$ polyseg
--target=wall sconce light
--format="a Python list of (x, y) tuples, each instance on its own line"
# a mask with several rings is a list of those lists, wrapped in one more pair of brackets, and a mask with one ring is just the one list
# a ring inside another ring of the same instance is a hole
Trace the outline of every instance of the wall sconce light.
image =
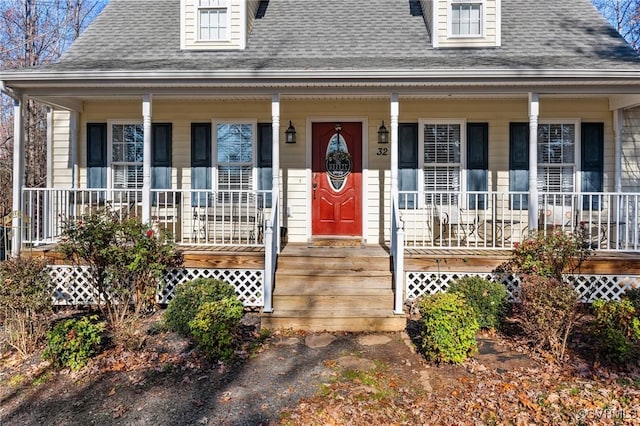
[(383, 120), (382, 123), (378, 130), (378, 143), (381, 144), (387, 144), (389, 140), (389, 131), (385, 126)]
[(286, 143), (291, 144), (296, 143), (296, 131), (292, 124), (290, 120), (289, 125), (289, 126), (285, 132), (285, 137)]

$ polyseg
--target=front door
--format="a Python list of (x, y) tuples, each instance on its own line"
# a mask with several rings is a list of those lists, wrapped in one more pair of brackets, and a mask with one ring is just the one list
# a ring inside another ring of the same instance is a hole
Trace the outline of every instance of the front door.
[(312, 232), (313, 236), (362, 236), (362, 123), (335, 123), (312, 123)]

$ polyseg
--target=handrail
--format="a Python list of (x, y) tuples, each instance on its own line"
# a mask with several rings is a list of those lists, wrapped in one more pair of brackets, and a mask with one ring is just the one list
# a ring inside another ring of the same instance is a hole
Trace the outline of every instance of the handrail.
[(404, 262), (404, 226), (403, 221), (400, 215), (400, 211), (397, 204), (392, 199), (391, 230), (391, 250), (393, 266), (394, 290), (394, 314), (403, 314), (404, 292), (405, 285)]
[(279, 201), (277, 193), (273, 199), (272, 209), (270, 218), (265, 221), (265, 270), (263, 294), (263, 312), (268, 313), (273, 312), (272, 298), (275, 279), (275, 274), (278, 256), (280, 249), (280, 234), (279, 211)]

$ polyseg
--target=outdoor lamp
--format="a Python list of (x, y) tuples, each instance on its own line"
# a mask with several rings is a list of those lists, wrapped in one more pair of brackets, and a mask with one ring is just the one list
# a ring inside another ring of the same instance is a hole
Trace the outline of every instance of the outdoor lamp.
[(384, 121), (382, 121), (382, 123), (379, 128), (378, 131), (378, 143), (381, 144), (386, 144), (388, 143), (389, 133), (388, 129), (384, 126)]
[(292, 124), (290, 120), (289, 125), (289, 126), (285, 132), (286, 138), (286, 143), (291, 144), (296, 143), (296, 131)]

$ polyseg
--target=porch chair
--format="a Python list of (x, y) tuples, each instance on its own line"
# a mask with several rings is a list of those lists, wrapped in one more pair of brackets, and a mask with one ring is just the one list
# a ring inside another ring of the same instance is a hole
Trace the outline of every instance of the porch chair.
[(437, 205), (435, 209), (434, 226), (436, 233), (436, 240), (440, 240), (440, 245), (455, 245), (462, 246), (466, 244), (469, 238), (475, 230), (477, 223), (477, 216), (466, 211), (456, 204), (454, 205)]

